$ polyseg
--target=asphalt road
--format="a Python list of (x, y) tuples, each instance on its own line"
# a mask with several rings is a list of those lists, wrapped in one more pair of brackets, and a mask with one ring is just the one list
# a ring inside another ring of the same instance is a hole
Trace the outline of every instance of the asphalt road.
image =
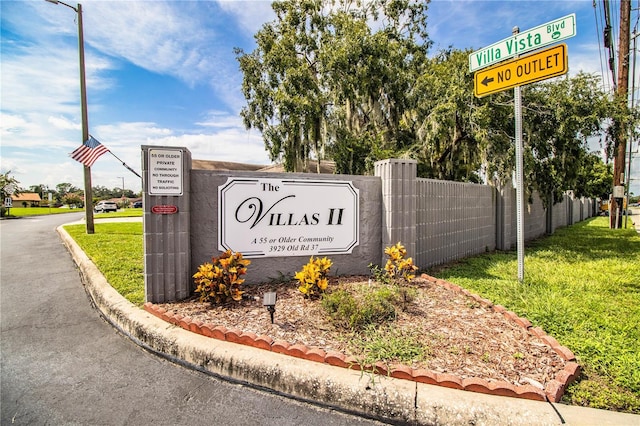
[(104, 321), (91, 305), (74, 264), (55, 231), (55, 226), (81, 218), (81, 214), (67, 214), (0, 221), (0, 322), (1, 326), (0, 355), (1, 379), (0, 424), (163, 425), (375, 425), (379, 423), (217, 379), (175, 364), (143, 350)]

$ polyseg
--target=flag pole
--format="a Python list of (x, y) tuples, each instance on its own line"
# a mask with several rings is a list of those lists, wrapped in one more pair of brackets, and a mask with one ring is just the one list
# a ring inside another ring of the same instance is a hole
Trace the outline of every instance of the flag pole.
[[(76, 10), (78, 21), (78, 33), (80, 72), (81, 106), (82, 114), (82, 143), (89, 139), (87, 103), (84, 48), (83, 26), (82, 5), (78, 2)], [(90, 166), (84, 165), (85, 206), (85, 212), (86, 230), (87, 234), (95, 234), (94, 224), (93, 205), (91, 170)]]
[(141, 176), (134, 170), (123, 161), (110, 150), (109, 151), (115, 158), (122, 163), (122, 165), (138, 177), (141, 178)]

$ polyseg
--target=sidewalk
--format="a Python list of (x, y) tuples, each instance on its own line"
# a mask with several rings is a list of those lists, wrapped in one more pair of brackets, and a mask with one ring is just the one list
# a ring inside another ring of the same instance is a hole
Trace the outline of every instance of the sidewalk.
[(288, 397), (368, 417), (398, 424), (427, 425), (561, 425), (640, 425), (640, 416), (609, 411), (463, 391), (377, 375), (373, 381), (369, 375), (347, 369), (305, 360), (248, 346), (208, 338), (172, 325), (131, 304), (113, 289), (95, 266), (60, 226), (58, 232), (80, 270), (87, 292), (107, 320), (143, 348), (191, 369), (245, 385), (278, 393)]

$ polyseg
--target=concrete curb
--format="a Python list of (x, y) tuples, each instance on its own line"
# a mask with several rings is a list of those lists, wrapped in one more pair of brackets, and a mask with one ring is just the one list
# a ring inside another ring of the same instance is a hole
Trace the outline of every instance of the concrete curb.
[(183, 329), (160, 319), (128, 302), (112, 288), (97, 268), (63, 228), (59, 227), (57, 231), (78, 267), (88, 294), (97, 308), (108, 321), (139, 345), (182, 365), (220, 378), (271, 391), (293, 398), (363, 416), (397, 424), (430, 425), (444, 424), (449, 425), (557, 425), (565, 423), (580, 425), (597, 424), (638, 424), (640, 416), (506, 397), (463, 391), (382, 376), (371, 376), (360, 372), (309, 361), (252, 347), (209, 338)]

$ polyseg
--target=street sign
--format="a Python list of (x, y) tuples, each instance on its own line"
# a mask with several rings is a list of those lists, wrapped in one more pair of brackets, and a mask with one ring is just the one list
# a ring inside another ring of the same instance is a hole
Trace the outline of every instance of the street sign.
[(474, 93), (476, 97), (481, 97), (507, 89), (566, 74), (568, 70), (567, 44), (561, 44), (527, 56), (523, 57), (474, 73)]
[(14, 183), (9, 183), (3, 187), (4, 192), (9, 195), (11, 195), (16, 191), (17, 187), (18, 186)]
[(13, 207), (12, 206), (12, 198), (10, 197), (5, 197), (4, 203), (4, 207), (9, 208)]
[(574, 13), (517, 34), (474, 52), (469, 57), (469, 68), (471, 72), (478, 70), (525, 53), (548, 45), (553, 44), (576, 35), (576, 17)]

